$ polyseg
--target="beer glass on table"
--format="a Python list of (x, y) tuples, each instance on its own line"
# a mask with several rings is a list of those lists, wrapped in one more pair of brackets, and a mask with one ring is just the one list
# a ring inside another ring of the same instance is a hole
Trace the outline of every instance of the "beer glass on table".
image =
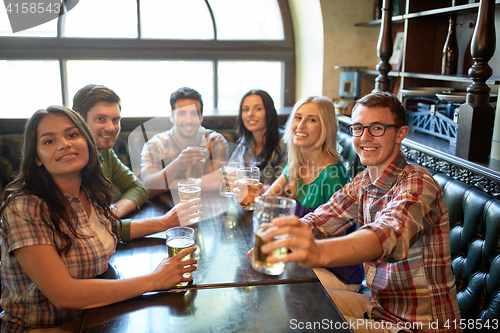
[(195, 181), (199, 183), (201, 183), (201, 179), (203, 175), (208, 152), (206, 148), (194, 146), (188, 146), (187, 149), (194, 149), (199, 150), (202, 154), (203, 152), (203, 157), (201, 161), (193, 165), (188, 166), (186, 173), (186, 177), (188, 180)]
[[(278, 217), (291, 216), (295, 214), (296, 204), (295, 200), (290, 198), (275, 196), (258, 196), (255, 201), (255, 208), (253, 214), (253, 229), (255, 236), (255, 240), (253, 254), (252, 267), (257, 271), (269, 275), (280, 275), (285, 270), (285, 263), (281, 262), (275, 263), (267, 263), (267, 258), (269, 255), (280, 256), (287, 254), (288, 249), (284, 247), (275, 250), (269, 254), (263, 254), (260, 247), (265, 244), (260, 237), (268, 228), (261, 226), (264, 223), (271, 223), (274, 218)], [(274, 238), (276, 239), (282, 239), (287, 237), (287, 235), (281, 235)]]
[(238, 168), (236, 171), (236, 177), (238, 186), (239, 194), (239, 203), (242, 210), (253, 211), (255, 203), (254, 202), (255, 198), (260, 195), (260, 185), (259, 187), (260, 179), (260, 171), (258, 167), (245, 167), (243, 168)]
[[(181, 252), (181, 251), (194, 245), (194, 229), (187, 227), (174, 227), (166, 230), (166, 243), (168, 250), (168, 256), (171, 257), (176, 255)], [(193, 253), (191, 253), (182, 259), (185, 260), (193, 258)], [(184, 286), (188, 284), (188, 282), (181, 282), (176, 286)], [(193, 273), (186, 273), (182, 276), (186, 277), (190, 277)]]
[[(190, 180), (181, 181), (177, 184), (178, 188), (178, 191), (181, 203), (185, 202), (189, 200), (197, 198), (201, 198), (201, 187), (199, 182)], [(189, 219), (189, 222), (200, 222), (200, 216), (195, 218)], [(198, 210), (189, 215), (198, 214), (200, 210)], [(194, 206), (199, 205), (197, 202)]]

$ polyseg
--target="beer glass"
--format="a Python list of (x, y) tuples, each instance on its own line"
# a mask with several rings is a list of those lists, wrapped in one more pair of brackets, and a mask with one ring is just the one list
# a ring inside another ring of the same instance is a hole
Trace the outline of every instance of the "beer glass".
[[(168, 256), (171, 257), (181, 252), (181, 251), (194, 245), (194, 229), (187, 227), (174, 227), (166, 230), (166, 243), (168, 251)], [(185, 260), (193, 258), (193, 252), (182, 259)], [(184, 286), (188, 284), (188, 282), (181, 282), (176, 286)], [(182, 276), (186, 277), (190, 277), (193, 273), (186, 273)]]
[[(185, 202), (189, 200), (197, 198), (201, 198), (201, 185), (196, 181), (188, 180), (186, 181), (180, 181), (178, 184), (178, 191), (181, 203)], [(201, 221), (199, 216), (188, 221), (192, 223)], [(198, 214), (200, 210), (198, 210), (189, 215)], [(199, 203), (195, 203), (193, 206), (199, 205)]]
[(254, 208), (255, 202), (254, 204), (255, 197), (260, 196), (259, 178), (260, 180), (260, 171), (258, 167), (245, 167), (243, 168), (238, 168), (236, 171), (236, 175), (239, 192), (239, 203), (242, 210), (252, 211)]
[[(287, 254), (288, 249), (284, 247), (275, 250), (269, 254), (265, 254), (261, 252), (261, 246), (265, 245), (260, 236), (266, 231), (266, 227), (261, 227), (261, 224), (266, 223), (270, 223), (275, 217), (291, 216), (295, 214), (296, 203), (294, 199), (276, 196), (258, 196), (255, 201), (255, 208), (253, 214), (253, 229), (255, 236), (252, 267), (257, 271), (269, 275), (279, 275), (285, 270), (285, 263), (281, 262), (275, 263), (267, 263), (267, 258), (269, 255), (278, 256)], [(274, 238), (276, 239), (282, 239), (287, 237), (287, 235), (281, 235)]]
[(221, 180), (220, 189), (220, 195), (223, 196), (230, 197), (234, 195), (232, 190), (234, 177), (236, 176), (236, 170), (238, 166), (238, 162), (233, 162), (221, 161), (220, 164), (219, 172)]
[(201, 161), (197, 164), (188, 166), (186, 173), (186, 177), (188, 180), (195, 181), (199, 183), (201, 183), (201, 179), (203, 175), (205, 164), (207, 157), (208, 150), (206, 148), (194, 146), (188, 146), (187, 149), (194, 149), (198, 150), (203, 153), (203, 157)]

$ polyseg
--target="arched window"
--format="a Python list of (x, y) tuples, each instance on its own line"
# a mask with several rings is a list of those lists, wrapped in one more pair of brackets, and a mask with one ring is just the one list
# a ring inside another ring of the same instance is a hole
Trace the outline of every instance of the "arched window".
[(287, 0), (99, 0), (82, 0), (63, 16), (39, 26), (14, 34), (10, 30), (6, 13), (0, 14), (0, 118), (24, 118), (30, 116), (36, 109), (59, 103), (71, 107), (72, 98), (78, 89), (89, 83), (103, 84), (115, 90), (122, 99), (122, 117), (144, 117), (165, 115), (170, 108), (168, 100), (171, 92), (182, 86), (189, 86), (196, 89), (202, 94), (206, 110), (214, 108), (221, 114), (236, 114), (240, 98), (248, 90), (258, 88), (267, 90), (274, 98), (277, 108), (291, 105), (294, 100), (294, 44), (290, 13)]

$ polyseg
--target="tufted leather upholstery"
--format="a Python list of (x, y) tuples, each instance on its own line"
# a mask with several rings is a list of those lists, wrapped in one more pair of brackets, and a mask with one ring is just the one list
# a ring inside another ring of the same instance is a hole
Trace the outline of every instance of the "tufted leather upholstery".
[(469, 319), (481, 319), (484, 324), (488, 318), (491, 323), (493, 319), (500, 320), (500, 200), (473, 187), (440, 173), (436, 173), (433, 177), (437, 180), (443, 190), (448, 205), (451, 231), (450, 235), (452, 264), (456, 280), (458, 301), (462, 318)]

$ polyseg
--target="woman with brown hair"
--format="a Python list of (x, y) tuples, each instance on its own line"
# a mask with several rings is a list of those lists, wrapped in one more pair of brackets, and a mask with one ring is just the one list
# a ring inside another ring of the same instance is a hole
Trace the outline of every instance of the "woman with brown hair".
[(3, 237), (1, 274), (3, 288), (1, 306), (4, 310), (2, 332), (15, 332), (61, 326), (60, 331), (74, 331), (83, 309), (102, 306), (131, 298), (150, 291), (170, 288), (182, 281), (191, 281), (182, 274), (195, 270), (196, 259), (181, 261), (183, 257), (195, 251), (194, 246), (171, 258), (165, 258), (151, 274), (134, 278), (119, 280), (93, 279), (107, 270), (109, 259), (115, 250), (121, 222), (110, 209), (111, 201), (111, 185), (102, 172), (97, 150), (91, 132), (83, 119), (70, 109), (58, 106), (53, 106), (37, 111), (28, 121), (25, 129), (21, 165), (17, 177), (6, 187), (0, 208), (1, 229)]

